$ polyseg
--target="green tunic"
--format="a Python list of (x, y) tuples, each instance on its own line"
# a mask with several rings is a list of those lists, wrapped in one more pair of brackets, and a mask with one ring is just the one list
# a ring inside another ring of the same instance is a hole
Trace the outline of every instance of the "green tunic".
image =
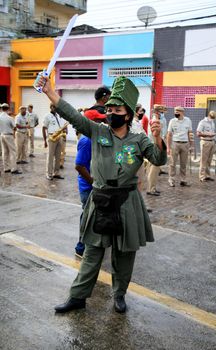
[[(137, 184), (137, 178), (136, 174), (142, 163), (144, 157), (153, 164), (158, 166), (166, 164), (166, 147), (164, 143), (162, 151), (148, 139), (145, 133), (136, 134), (128, 132), (126, 136), (121, 139), (115, 135), (110, 127), (103, 123), (99, 124), (92, 121), (84, 117), (65, 101), (60, 99), (57, 107), (57, 111), (63, 118), (71, 123), (74, 128), (91, 139), (92, 143), (92, 152), (91, 173), (94, 180), (93, 187), (100, 188), (114, 188), (106, 184), (108, 180), (113, 180), (118, 182), (118, 187), (128, 187), (126, 186)], [(152, 229), (149, 217), (142, 197), (138, 190), (130, 191), (128, 198), (122, 205), (120, 210), (124, 231), (123, 236), (117, 236), (118, 249), (124, 252), (138, 250), (140, 246), (146, 246), (146, 241), (153, 242), (154, 240)], [(90, 195), (89, 199), (84, 210), (81, 227), (81, 234), (83, 242), (87, 244), (99, 247), (109, 247), (112, 243), (112, 235), (97, 234), (93, 231), (94, 215), (94, 204)]]

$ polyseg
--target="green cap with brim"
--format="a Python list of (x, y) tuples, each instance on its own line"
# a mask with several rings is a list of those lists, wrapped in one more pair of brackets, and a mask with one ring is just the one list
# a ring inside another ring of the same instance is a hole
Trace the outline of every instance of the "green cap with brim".
[(112, 88), (111, 96), (105, 105), (107, 106), (112, 105), (119, 105), (119, 106), (123, 105), (127, 105), (132, 112), (133, 113), (135, 113), (135, 110), (137, 103), (139, 95), (139, 91), (138, 90), (131, 80), (123, 76), (122, 76), (115, 78)]

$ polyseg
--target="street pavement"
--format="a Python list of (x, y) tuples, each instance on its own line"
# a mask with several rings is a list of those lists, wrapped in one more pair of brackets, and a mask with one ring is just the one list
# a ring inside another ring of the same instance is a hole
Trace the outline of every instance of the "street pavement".
[(110, 249), (107, 250), (98, 282), (94, 290), (92, 298), (88, 299), (86, 310), (72, 312), (66, 315), (55, 315), (53, 306), (65, 300), (72, 281), (76, 275), (79, 261), (74, 255), (74, 247), (77, 241), (79, 232), (79, 217), (81, 209), (76, 179), (77, 175), (74, 169), (75, 144), (68, 142), (65, 168), (62, 172), (66, 179), (49, 181), (45, 177), (45, 164), (46, 152), (40, 140), (36, 144), (36, 158), (29, 160), (29, 164), (21, 166), (24, 174), (17, 176), (2, 173), (0, 179), (0, 306), (1, 310), (0, 349), (7, 350), (52, 349), (99, 350), (103, 349), (158, 350), (216, 350), (216, 289), (215, 270), (216, 242), (215, 235), (216, 223), (215, 182), (199, 184), (196, 163), (189, 177), (192, 187), (182, 188), (177, 184), (175, 188), (168, 188), (167, 175), (160, 175), (158, 187), (161, 191), (161, 197), (150, 197), (143, 192), (145, 202), (153, 211), (150, 215), (154, 230), (156, 241), (138, 251), (132, 280), (126, 298), (128, 310), (124, 316), (114, 313), (110, 276)]

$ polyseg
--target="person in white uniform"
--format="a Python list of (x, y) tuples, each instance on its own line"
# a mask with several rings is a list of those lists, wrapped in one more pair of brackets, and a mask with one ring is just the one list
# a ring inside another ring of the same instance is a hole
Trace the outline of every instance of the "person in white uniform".
[[(63, 142), (62, 137), (57, 138), (54, 142), (50, 140), (49, 136), (53, 135), (56, 132), (61, 128), (60, 116), (56, 113), (56, 108), (52, 103), (50, 106), (50, 113), (47, 114), (44, 119), (42, 133), (43, 131), (44, 147), (46, 148), (48, 147), (47, 163), (47, 167), (46, 176), (47, 180), (53, 180), (53, 178), (58, 179), (64, 179), (64, 177), (60, 175), (60, 159), (61, 155), (62, 143)], [(47, 137), (48, 139), (48, 144), (47, 141)], [(54, 163), (55, 160), (55, 165)]]
[(8, 115), (9, 109), (9, 105), (3, 102), (2, 107), (2, 111), (0, 115), (0, 130), (1, 136), (2, 156), (4, 172), (6, 173), (10, 173), (15, 175), (19, 174), (23, 173), (17, 169), (16, 158), (16, 149), (14, 135), (15, 137), (15, 123), (14, 118), (13, 118)]
[(201, 120), (198, 125), (197, 130), (197, 135), (200, 139), (200, 144), (201, 156), (199, 172), (199, 178), (201, 182), (211, 181), (215, 181), (213, 180), (215, 179), (210, 176), (210, 169), (211, 163), (215, 149), (215, 134), (216, 136), (215, 127), (215, 123), (214, 121), (216, 117), (216, 112), (211, 110), (208, 114), (208, 116)]
[(180, 162), (180, 186), (190, 186), (186, 180), (186, 170), (189, 150), (192, 145), (192, 140), (189, 138), (192, 133), (192, 123), (190, 119), (184, 115), (184, 108), (180, 106), (177, 107), (175, 107), (174, 112), (175, 117), (171, 119), (168, 126), (167, 141), (167, 154), (170, 155), (169, 170), (169, 178), (168, 182), (171, 187), (175, 187), (176, 169), (177, 161), (179, 156)]
[(27, 116), (27, 108), (24, 106), (20, 106), (19, 109), (20, 113), (16, 116), (15, 120), (16, 128), (16, 136), (17, 156), (17, 164), (27, 164), (28, 140), (28, 136), (29, 124)]
[(33, 106), (34, 105), (30, 104), (28, 106), (28, 112), (27, 112), (29, 127), (29, 132), (30, 150), (29, 157), (35, 157), (34, 152), (34, 131), (35, 127), (39, 124), (39, 120), (37, 114), (36, 115), (33, 111)]

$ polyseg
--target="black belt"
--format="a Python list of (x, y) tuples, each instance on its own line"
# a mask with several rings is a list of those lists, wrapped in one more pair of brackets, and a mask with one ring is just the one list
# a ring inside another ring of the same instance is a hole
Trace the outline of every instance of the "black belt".
[(99, 188), (93, 187), (93, 192), (104, 193), (111, 194), (115, 194), (123, 192), (128, 192), (133, 191), (137, 189), (137, 185), (135, 184), (136, 185), (131, 185), (127, 187), (110, 188)]
[(174, 141), (172, 142), (179, 143), (188, 143), (188, 141)]
[(9, 135), (14, 135), (11, 133), (3, 133), (2, 135), (4, 136)]

